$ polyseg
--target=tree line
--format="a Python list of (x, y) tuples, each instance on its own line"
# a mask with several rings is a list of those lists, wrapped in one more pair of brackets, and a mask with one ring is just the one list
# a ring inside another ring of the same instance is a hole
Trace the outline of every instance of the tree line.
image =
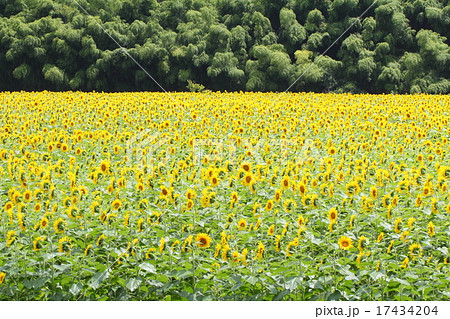
[[(0, 0), (0, 91), (37, 90), (160, 91), (159, 87), (134, 63), (129, 54), (167, 90), (174, 91), (210, 89), (225, 91), (284, 91), (298, 78), (290, 91), (373, 93), (419, 93), (448, 94), (450, 90), (450, 0), (379, 0), (371, 7), (373, 0), (94, 0)], [(123, 48), (119, 47), (108, 35), (109, 33)], [(363, 17), (357, 18), (370, 7)], [(93, 16), (88, 16), (80, 6)], [(333, 43), (331, 48), (321, 55)]]

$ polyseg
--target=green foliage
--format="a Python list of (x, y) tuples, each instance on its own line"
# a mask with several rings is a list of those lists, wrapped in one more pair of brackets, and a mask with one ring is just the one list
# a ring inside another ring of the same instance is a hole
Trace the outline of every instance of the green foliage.
[(190, 92), (200, 92), (204, 91), (205, 87), (202, 85), (194, 82), (190, 80), (187, 80), (188, 83), (187, 88)]
[[(450, 35), (450, 3), (445, 0), (379, 0), (360, 20), (356, 19), (373, 2), (366, 0), (279, 0), (275, 1), (257, 0), (163, 0), (80, 0), (80, 4), (95, 17), (89, 17), (76, 4), (61, 0), (0, 0), (0, 90), (67, 90), (71, 89), (107, 91), (160, 90), (158, 86), (119, 48), (118, 43), (167, 90), (186, 90), (186, 80), (192, 80), (214, 90), (246, 90), (283, 91), (300, 75), (309, 78), (300, 79), (293, 89), (298, 90), (326, 91), (330, 90), (378, 93), (386, 90), (400, 93), (419, 92), (448, 92), (446, 79), (450, 79), (450, 55), (448, 46)], [(308, 63), (298, 57), (298, 51), (312, 51)], [(417, 67), (411, 68), (411, 58), (420, 62)], [(316, 60), (326, 49), (327, 57)], [(318, 65), (308, 65), (317, 60)], [(326, 60), (327, 68), (322, 65)]]

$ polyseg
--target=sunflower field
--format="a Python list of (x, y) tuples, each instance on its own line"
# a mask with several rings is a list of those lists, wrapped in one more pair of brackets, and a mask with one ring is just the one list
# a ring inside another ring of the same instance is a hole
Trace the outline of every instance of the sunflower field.
[(450, 170), (450, 97), (426, 95), (387, 95), (240, 93), (88, 93), (74, 92), (44, 93), (9, 92), (0, 94), (0, 300), (449, 300)]

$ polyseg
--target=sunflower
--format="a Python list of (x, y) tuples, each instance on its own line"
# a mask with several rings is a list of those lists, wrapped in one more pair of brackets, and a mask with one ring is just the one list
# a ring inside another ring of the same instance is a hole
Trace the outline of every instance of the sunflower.
[(222, 247), (221, 243), (218, 243), (215, 248), (214, 258), (216, 258), (219, 254)]
[(189, 235), (184, 241), (182, 248), (182, 252), (187, 252), (188, 250), (187, 246), (191, 246), (193, 237), (192, 235)]
[(195, 240), (197, 247), (202, 248), (209, 248), (212, 240), (209, 236), (208, 234), (203, 233), (199, 233), (198, 235), (197, 233)]
[(416, 220), (414, 217), (410, 217), (408, 220), (408, 225), (409, 229), (411, 229), (412, 231), (413, 225)]
[(163, 185), (162, 187), (161, 185), (161, 193), (160, 198), (164, 199), (170, 197), (170, 191), (167, 187)]
[(103, 160), (100, 164), (100, 171), (105, 174), (106, 173), (110, 171), (110, 164), (107, 160)]
[(232, 254), (233, 262), (238, 263), (240, 261), (240, 257), (241, 257), (238, 251), (234, 251)]
[(106, 238), (107, 237), (103, 234), (101, 234), (98, 238), (96, 244), (97, 246), (101, 246), (105, 240)]
[(16, 232), (13, 230), (11, 230), (7, 232), (7, 247), (8, 247), (14, 243), (16, 239)]
[(218, 185), (219, 183), (219, 181), (218, 176), (214, 175), (213, 175), (210, 180), (212, 186), (214, 187)]
[(258, 230), (262, 222), (261, 218), (260, 220), (259, 218), (254, 226), (254, 228), (253, 228), (255, 231)]
[(145, 258), (148, 259), (153, 259), (155, 258), (154, 253), (156, 252), (156, 248), (152, 248), (154, 247), (150, 248), (146, 251)]
[(431, 221), (430, 221), (427, 226), (429, 236), (432, 237), (435, 235), (435, 226), (433, 222)]
[(238, 202), (238, 197), (239, 199), (237, 192), (232, 192), (231, 195), (231, 203), (233, 203), (233, 204)]
[(365, 249), (367, 240), (369, 239), (363, 235), (359, 238), (358, 243), (358, 247), (357, 247), (359, 251), (363, 251)]
[(289, 189), (291, 184), (291, 182), (289, 176), (286, 176), (282, 179), (281, 184), (282, 188), (287, 189)]
[(271, 225), (268, 229), (267, 234), (269, 236), (273, 236), (275, 232), (275, 225)]
[(41, 242), (42, 242), (46, 240), (46, 237), (44, 236), (40, 236), (36, 238), (33, 242), (33, 250), (36, 251), (40, 251), (38, 250), (42, 248), (42, 246)]
[(0, 283), (1, 285), (4, 281), (6, 276), (6, 273), (2, 272), (0, 272)]
[(394, 240), (392, 240), (389, 245), (387, 251), (388, 254), (390, 254), (394, 244)]
[(279, 201), (281, 198), (282, 194), (282, 190), (281, 189), (277, 189), (279, 190), (276, 190), (274, 197), (274, 199), (276, 202), (280, 202)]
[(250, 172), (251, 170), (251, 164), (247, 162), (245, 162), (241, 164), (241, 169), (246, 172)]
[(72, 247), (71, 243), (71, 239), (69, 237), (65, 236), (58, 240), (59, 246), (58, 251), (61, 253), (69, 254), (70, 252), (71, 247)]
[(57, 234), (58, 233), (63, 233), (65, 231), (67, 224), (61, 217), (54, 222), (54, 228)]
[(299, 192), (302, 197), (306, 194), (307, 190), (306, 186), (303, 182), (298, 185)]
[(188, 200), (186, 206), (186, 208), (187, 210), (191, 210), (194, 205), (194, 202), (192, 200)]
[(290, 256), (294, 255), (292, 253), (292, 249), (293, 247), (297, 247), (299, 244), (299, 240), (300, 239), (296, 238), (294, 240), (288, 243), (286, 250), (286, 256)]
[(340, 249), (347, 250), (353, 247), (352, 242), (352, 241), (349, 237), (343, 236), (341, 236), (338, 242)]
[(377, 240), (378, 244), (379, 243), (383, 240), (384, 236), (384, 232), (382, 232), (378, 235)]
[(337, 220), (338, 213), (336, 207), (335, 209), (334, 207), (330, 209), (328, 213), (328, 219), (331, 221), (329, 222), (335, 223)]
[(295, 201), (291, 199), (287, 199), (284, 203), (283, 206), (286, 212), (288, 212), (288, 213), (292, 211), (296, 206), (296, 205)]
[(266, 205), (265, 208), (266, 211), (271, 211), (273, 207), (273, 200), (269, 200)]
[(87, 256), (90, 252), (92, 248), (92, 244), (91, 244), (87, 245), (87, 246), (84, 251), (84, 255)]
[(48, 226), (48, 222), (49, 222), (47, 217), (43, 217), (40, 222), (40, 227), (42, 228), (46, 228)]
[(26, 190), (23, 194), (23, 197), (26, 202), (29, 202), (32, 198), (32, 192), (30, 190)]
[(263, 243), (261, 242), (259, 242), (257, 246), (256, 254), (257, 254), (256, 258), (260, 260), (263, 258), (265, 247)]
[(124, 217), (123, 223), (124, 227), (128, 227), (129, 221), (130, 216), (128, 212)]
[(253, 176), (250, 172), (248, 172), (244, 175), (243, 180), (243, 184), (246, 186), (252, 186), (255, 182), (255, 180)]
[(247, 226), (247, 221), (245, 219), (241, 219), (238, 223), (238, 226), (237, 226), (239, 230), (245, 230)]
[(309, 220), (307, 219), (306, 219), (302, 216), (304, 215), (299, 215), (298, 219), (297, 220), (297, 226), (300, 228), (304, 227), (306, 223)]
[(387, 218), (390, 219), (392, 218), (392, 205), (388, 205), (387, 210)]
[(196, 192), (194, 190), (190, 189), (189, 188), (186, 192), (186, 198), (192, 200), (196, 198)]
[(423, 191), (423, 196), (427, 196), (431, 194), (431, 188), (430, 186), (426, 184), (425, 186), (424, 184)]
[(137, 182), (136, 189), (136, 190), (140, 192), (144, 191), (145, 187), (144, 184), (143, 184), (139, 182), (138, 184)]
[(349, 227), (350, 231), (353, 227), (354, 225), (354, 220), (356, 216), (357, 215), (352, 214), (350, 218)]
[(394, 225), (394, 229), (396, 233), (400, 233), (401, 232), (401, 228), (400, 225), (402, 221), (402, 220), (399, 216), (395, 221)]
[(141, 217), (140, 219), (139, 217), (137, 224), (137, 228), (138, 232), (142, 232), (144, 228), (143, 226), (144, 220), (145, 219)]
[(161, 253), (165, 250), (166, 244), (165, 238), (163, 237), (161, 237), (159, 244), (159, 252)]
[(410, 260), (407, 256), (403, 261), (401, 266), (400, 267), (405, 269), (405, 267), (406, 269)]
[(39, 202), (35, 204), (34, 207), (34, 211), (37, 212), (41, 210), (42, 206)]
[(7, 202), (4, 207), (5, 212), (6, 211), (8, 211), (12, 210), (12, 209), (14, 206), (15, 205), (11, 202)]
[(242, 265), (247, 265), (247, 261), (248, 249), (246, 248), (244, 249), (243, 250), (241, 256), (242, 256), (241, 259), (242, 263), (244, 264)]
[(373, 200), (375, 200), (377, 198), (378, 194), (377, 188), (373, 186), (372, 186), (370, 190), (370, 194)]

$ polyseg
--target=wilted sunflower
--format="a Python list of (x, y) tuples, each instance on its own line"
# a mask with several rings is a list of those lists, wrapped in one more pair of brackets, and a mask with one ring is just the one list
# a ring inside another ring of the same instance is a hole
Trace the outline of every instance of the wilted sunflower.
[(195, 240), (197, 247), (202, 248), (209, 248), (212, 240), (209, 236), (208, 234), (203, 233), (199, 233), (198, 235), (197, 233)]

